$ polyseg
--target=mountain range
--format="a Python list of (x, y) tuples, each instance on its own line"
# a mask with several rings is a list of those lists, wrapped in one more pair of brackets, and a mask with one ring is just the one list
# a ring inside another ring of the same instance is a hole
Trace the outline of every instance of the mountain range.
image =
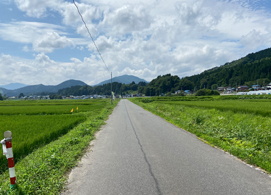
[[(19, 83), (15, 83), (3, 86), (0, 86), (0, 93), (2, 94), (6, 94), (6, 96), (18, 96), (21, 92), (25, 95), (31, 95), (44, 93), (45, 94), (55, 93), (59, 91), (58, 90), (66, 88), (69, 88), (73, 86), (83, 86), (88, 84), (78, 80), (68, 80), (64, 82), (63, 82), (58, 85), (54, 86), (55, 85), (45, 85), (41, 84), (37, 85), (31, 85), (27, 86), (23, 84)], [(112, 82), (115, 82), (129, 84), (133, 82), (137, 83), (141, 82), (145, 82), (148, 83), (145, 80), (132, 75), (122, 75), (124, 76), (120, 76), (112, 78)], [(111, 78), (98, 84), (95, 86), (102, 85), (103, 85), (111, 82)], [(24, 87), (19, 87), (22, 86)]]
[(54, 86), (55, 85), (45, 85), (41, 84), (37, 85), (31, 85), (27, 86), (17, 89), (13, 90), (9, 90), (4, 88), (0, 88), (0, 93), (2, 94), (6, 94), (6, 96), (17, 96), (21, 93), (23, 93), (25, 95), (31, 95), (43, 93), (55, 93), (59, 90), (65, 88), (67, 88), (73, 86), (78, 86), (76, 85), (83, 86), (88, 84), (78, 80), (69, 80), (67, 81), (63, 82), (58, 85)]
[(0, 88), (4, 88), (8, 90), (13, 90), (18, 89), (24, 87), (28, 86), (27, 85), (20, 83), (11, 83), (7, 85), (0, 85)]
[[(142, 82), (148, 83), (147, 81), (138, 77), (131, 75), (123, 75), (121, 76), (120, 76), (112, 78), (112, 82), (116, 82), (124, 84), (129, 84), (133, 82), (135, 82), (135, 84), (139, 84), (137, 83)], [(111, 79), (107, 79), (109, 80), (106, 80), (94, 86), (103, 85), (109, 83), (111, 83)]]

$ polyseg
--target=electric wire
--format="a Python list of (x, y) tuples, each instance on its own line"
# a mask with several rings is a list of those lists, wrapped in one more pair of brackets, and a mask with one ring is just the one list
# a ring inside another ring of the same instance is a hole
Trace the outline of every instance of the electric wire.
[[(76, 3), (75, 4), (75, 0), (73, 0), (73, 2), (75, 6), (76, 7), (79, 14), (86, 28), (88, 33), (92, 40), (95, 46), (97, 51), (100, 56), (100, 57), (104, 64), (108, 72), (110, 73), (110, 71), (103, 58), (93, 38), (87, 26), (85, 21), (84, 20), (82, 15)], [(111, 93), (112, 91), (112, 70), (111, 72)], [(111, 106), (113, 103), (113, 95), (111, 95)]]
[(110, 73), (110, 71), (103, 58), (94, 40), (86, 24), (80, 11), (74, 0), (73, 1), (74, 5), (75, 5), (80, 16), (88, 32), (88, 33), (90, 36), (95, 46), (97, 51), (100, 56), (100, 58), (101, 58), (109, 73)]

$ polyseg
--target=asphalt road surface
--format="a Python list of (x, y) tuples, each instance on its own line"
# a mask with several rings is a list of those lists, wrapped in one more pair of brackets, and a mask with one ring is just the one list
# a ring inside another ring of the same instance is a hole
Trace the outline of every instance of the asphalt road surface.
[(163, 119), (148, 112), (127, 100), (121, 100), (106, 123), (107, 123), (97, 135), (95, 140), (91, 149), (83, 158), (78, 167), (71, 172), (67, 190), (61, 194), (90, 195), (138, 195), (142, 194), (151, 195), (161, 194), (166, 195), (271, 195), (271, 178), (266, 174), (252, 168), (230, 155), (218, 149), (212, 147), (202, 142), (195, 136), (167, 122)]

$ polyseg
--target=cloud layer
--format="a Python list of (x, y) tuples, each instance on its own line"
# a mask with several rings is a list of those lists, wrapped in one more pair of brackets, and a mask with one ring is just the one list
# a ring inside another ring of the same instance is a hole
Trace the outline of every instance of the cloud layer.
[[(77, 4), (88, 27), (106, 63), (115, 76), (130, 74), (149, 80), (159, 75), (170, 73), (183, 77), (199, 73), (205, 70), (239, 58), (249, 53), (271, 46), (271, 29), (270, 25), (271, 19), (270, 14), (265, 10), (261, 8), (261, 1), (227, 0), (147, 0), (143, 3), (133, 0), (121, 0), (117, 1), (103, 0), (98, 1), (88, 0), (83, 0)], [(21, 21), (0, 23), (0, 39), (25, 45), (22, 50), (33, 53), (34, 58), (29, 60), (10, 55), (1, 50), (0, 64), (3, 75), (0, 85), (15, 81), (30, 84), (42, 83), (47, 84), (57, 84), (68, 79), (79, 79), (90, 84), (95, 84), (103, 80), (108, 79), (109, 75), (105, 66), (101, 61), (97, 52), (74, 5), (70, 1), (58, 0), (49, 0), (41, 2), (37, 0), (15, 0), (15, 6), (25, 14), (28, 21)], [(48, 54), (63, 49), (68, 50), (74, 49), (88, 52), (84, 59), (79, 59), (69, 51), (70, 62), (66, 62), (49, 58)], [(56, 25), (52, 20), (55, 16), (62, 22)], [(47, 17), (49, 22), (36, 22)]]

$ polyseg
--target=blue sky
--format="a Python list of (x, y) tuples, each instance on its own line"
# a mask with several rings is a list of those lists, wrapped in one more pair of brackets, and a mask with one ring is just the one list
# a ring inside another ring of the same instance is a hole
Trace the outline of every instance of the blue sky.
[[(148, 0), (141, 1), (135, 0), (120, 0), (116, 1), (108, 0), (82, 0), (76, 2), (99, 48), (106, 63), (115, 76), (127, 74), (134, 75), (149, 81), (158, 76), (169, 73), (183, 77), (197, 74), (205, 70), (240, 58), (250, 53), (269, 48), (271, 44), (271, 1), (267, 0)], [(30, 85), (38, 84), (55, 85), (69, 79), (77, 79), (93, 85), (109, 78), (110, 74), (100, 59), (90, 38), (72, 1), (62, 0), (1, 0), (0, 5), (0, 76), (0, 85), (18, 82)]]

